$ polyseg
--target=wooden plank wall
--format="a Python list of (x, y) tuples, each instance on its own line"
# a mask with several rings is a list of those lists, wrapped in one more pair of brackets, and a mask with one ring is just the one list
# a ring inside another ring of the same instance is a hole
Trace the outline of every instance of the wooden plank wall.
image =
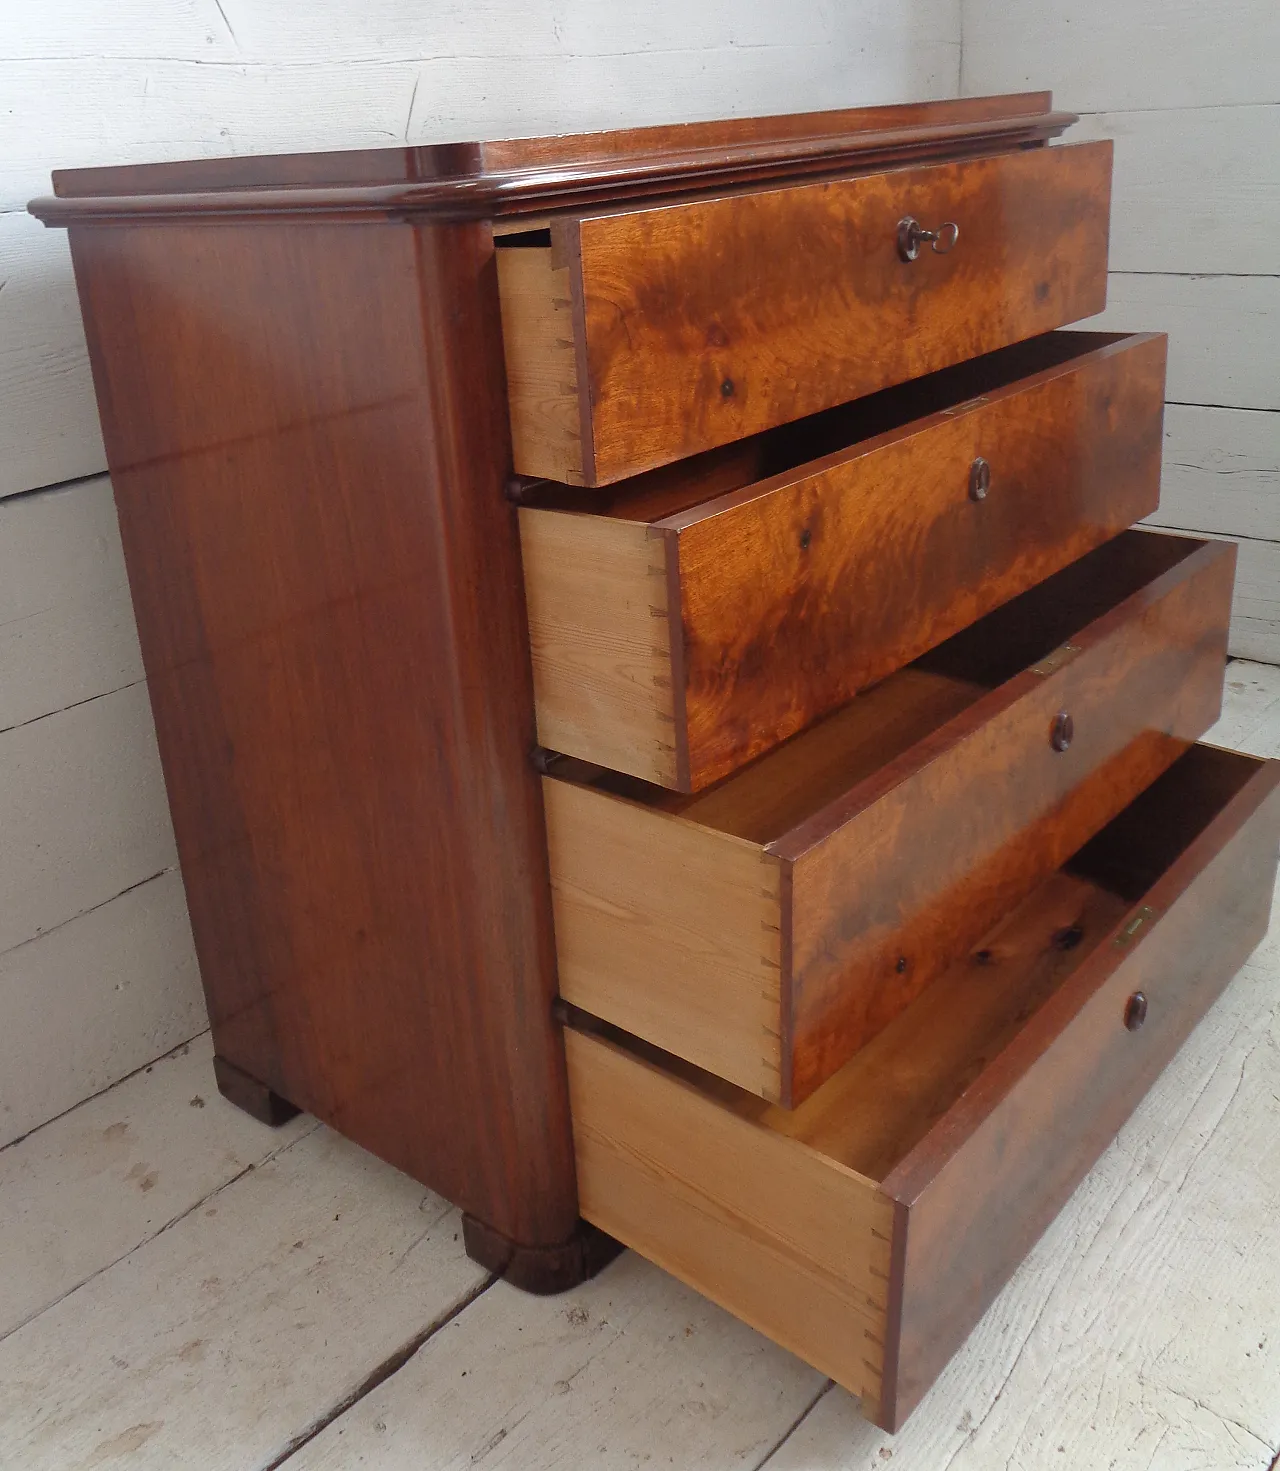
[(1238, 656), (1280, 663), (1280, 132), (1280, 5), (1270, 0), (1033, 0), (963, 0), (962, 90), (967, 96), (1034, 86), (1052, 87), (1060, 104), (1086, 115), (1072, 136), (1116, 139), (1109, 309), (1091, 325), (1120, 329), (1161, 329), (1171, 334), (1162, 504), (1152, 523), (1232, 538), (1241, 548), (1230, 650)]
[(372, 146), (582, 129), (955, 96), (959, 83), (960, 0), (918, 0), (912, 5), (755, 0), (654, 0), (646, 6), (559, 0), (318, 1), (292, 9), (266, 0), (48, 0), (0, 6), (0, 465), (0, 584), (0, 1072), (0, 1145), (197, 1032), (203, 1013), (123, 571), (64, 233), (46, 230), (23, 212), (28, 198), (47, 191), (51, 168), (253, 152)]

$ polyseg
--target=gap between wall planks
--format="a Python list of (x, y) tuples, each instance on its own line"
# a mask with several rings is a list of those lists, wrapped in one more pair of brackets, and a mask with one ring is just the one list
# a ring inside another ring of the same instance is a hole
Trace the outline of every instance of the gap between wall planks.
[[(1263, 1469), (1280, 1446), (1280, 1160), (1268, 1145), (1280, 1123), (1280, 923), (1199, 1028), (896, 1439), (862, 1422), (851, 1399), (792, 1357), (629, 1252), (572, 1294), (540, 1300), (494, 1284), (460, 1255), (455, 1214), (429, 1193), (303, 1117), (275, 1133), (232, 1109), (210, 1087), (207, 1035), (0, 1153), (0, 1335), (28, 1319), (0, 1343), (0, 1446), (25, 1471), (84, 1463), (146, 1471), (197, 1456), (203, 1471), (282, 1466), (289, 1471), (332, 1471), (358, 1464), (408, 1471), (431, 1465), (529, 1468), (657, 1462), (775, 1471), (860, 1471), (883, 1462), (901, 1471), (980, 1471), (1010, 1462), (1030, 1471), (1073, 1465), (1177, 1471), (1190, 1464)], [(1227, 670), (1225, 715), (1209, 738), (1260, 753), (1280, 754), (1280, 669), (1236, 663)]]
[(954, 96), (959, 82), (960, 0), (921, 0), (907, 8), (862, 1), (834, 9), (820, 0), (799, 0), (785, 8), (736, 0), (711, 0), (694, 11), (677, 0), (659, 0), (642, 10), (618, 5), (566, 8), (552, 0), (489, 0), (483, 5), (353, 7), (338, 0), (317, 0), (303, 24), (260, 0), (203, 0), (178, 10), (125, 0), (105, 14), (89, 0), (68, 0), (54, 9), (7, 6), (0, 30), (0, 90), (14, 105), (0, 117), (0, 282), (0, 420), (0, 443), (11, 445), (0, 465), (0, 496), (104, 468), (63, 231), (48, 231), (20, 212), (32, 195), (47, 193), (52, 167), (515, 136)]
[[(21, 104), (0, 118), (7, 167), (0, 198), (0, 495), (100, 470), (102, 452), (63, 231), (47, 231), (20, 210), (54, 166), (292, 148), (352, 146), (824, 106), (992, 91), (1051, 81), (1063, 106), (1113, 112), (1121, 156), (1138, 147), (1168, 183), (1167, 129), (1190, 143), (1202, 109), (1220, 140), (1248, 141), (1228, 113), (1272, 102), (1277, 11), (1270, 0), (1240, 0), (1231, 23), (1184, 0), (1116, 7), (1097, 0), (1033, 0), (1012, 19), (987, 0), (963, 0), (965, 55), (961, 78), (961, 0), (931, 0), (914, 7), (829, 7), (807, 0), (785, 11), (718, 0), (693, 12), (671, 0), (640, 13), (615, 7), (565, 11), (550, 0), (497, 0), (481, 10), (455, 3), (394, 17), (323, 0), (306, 29), (257, 0), (201, 0), (182, 12), (127, 0), (107, 11), (71, 0), (52, 17), (39, 7), (10, 7), (4, 18), (0, 78)], [(70, 870), (73, 901), (29, 949), (0, 957), (12, 1003), (36, 1031), (19, 1050), (30, 1089), (17, 1112), (0, 1080), (0, 1140), (75, 1100), (152, 1047), (178, 1041), (200, 1018), (188, 940), (167, 948), (186, 928), (179, 883), (153, 878), (140, 863), (130, 882), (152, 881), (157, 899), (144, 922), (128, 893)], [(149, 758), (106, 719), (135, 654), (131, 613), (107, 538), (96, 574), (92, 538), (68, 516), (21, 561), (55, 590), (48, 610), (29, 601), (12, 627), (0, 617), (0, 677), (5, 727), (94, 699), (99, 730), (82, 727), (81, 754), (153, 805), (130, 819), (140, 831), (156, 830), (158, 787), (130, 778)], [(1172, 372), (1185, 402), (1276, 404), (1272, 359), (1280, 281), (1263, 277), (1220, 281), (1115, 275), (1111, 301), (1139, 325), (1171, 329)], [(1170, 511), (1170, 524), (1244, 537), (1241, 586), (1257, 588), (1236, 628), (1236, 651), (1280, 659), (1280, 639), (1267, 614), (1267, 514), (1280, 488), (1265, 421), (1239, 410), (1202, 410), (1177, 471), (1182, 502), (1226, 480), (1217, 467), (1252, 422), (1251, 519)], [(83, 1040), (68, 1050), (74, 1022), (38, 1005), (24, 966), (90, 932), (117, 975), (143, 954), (151, 957), (115, 1007), (106, 985), (80, 984), (109, 1038), (96, 1057)], [(111, 520), (106, 479), (55, 491), (96, 527)], [(53, 780), (34, 837), (74, 833), (75, 817)], [(1198, 250), (1241, 239), (1236, 210), (1217, 219), (1196, 213)], [(1232, 152), (1223, 179), (1252, 188), (1271, 164)], [(1219, 175), (1172, 180), (1231, 204)], [(11, 792), (21, 778), (0, 747), (0, 791)], [(1154, 219), (1162, 250), (1181, 249), (1178, 234)], [(15, 524), (0, 522), (0, 565)], [(97, 894), (83, 918), (75, 888)], [(1147, 65), (1130, 65), (1137, 33)], [(1215, 162), (1191, 147), (1196, 171)], [(1247, 248), (1274, 249), (1276, 233)], [(1116, 225), (1131, 214), (1118, 195)]]
[(205, 1016), (126, 581), (109, 481), (105, 477), (0, 502), (0, 823), (7, 839), (0, 849), (0, 1144), (6, 1143), (204, 1027)]
[[(670, 0), (643, 7), (561, 5), (558, 0), (496, 0), (368, 7), (318, 0), (301, 20), (259, 0), (199, 0), (177, 7), (122, 0), (108, 9), (80, 0), (52, 7), (6, 6), (0, 19), (0, 90), (12, 102), (0, 117), (0, 475), (0, 506), (0, 820), (21, 809), (26, 817), (5, 836), (35, 858), (30, 873), (0, 864), (0, 999), (0, 1144), (195, 1031), (203, 1016), (180, 880), (155, 851), (172, 843), (146, 703), (142, 674), (106, 477), (63, 485), (105, 465), (64, 231), (47, 230), (24, 212), (28, 198), (47, 192), (52, 167), (490, 137), (955, 96), (959, 79), (960, 0), (923, 0), (909, 7), (802, 0), (788, 7), (717, 0), (695, 8)], [(42, 902), (22, 949), (4, 949), (24, 927), (23, 896), (35, 888)], [(106, 817), (115, 792), (118, 833)]]
[(1170, 333), (1162, 504), (1151, 524), (1243, 539), (1230, 649), (1237, 655), (1280, 662), (1280, 271), (1280, 97), (1275, 74), (1280, 48), (1280, 9), (1270, 0), (1235, 0), (1224, 11), (1181, 0), (1133, 0), (1121, 7), (1103, 0), (1030, 0), (1013, 10), (995, 0), (963, 0), (962, 93), (972, 96), (1022, 85), (1030, 74), (1083, 117), (1073, 134), (1116, 140), (1108, 309), (1088, 325), (1115, 331), (1157, 327)]

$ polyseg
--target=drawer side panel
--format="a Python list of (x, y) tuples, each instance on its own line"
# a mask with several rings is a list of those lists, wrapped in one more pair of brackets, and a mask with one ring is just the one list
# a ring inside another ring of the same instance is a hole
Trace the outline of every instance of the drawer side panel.
[(566, 1032), (581, 1211), (590, 1220), (828, 1374), (862, 1400), (871, 1419), (879, 1414), (893, 1207), (874, 1184), (801, 1145), (760, 1128), (692, 1087), (599, 1038)]
[(567, 266), (556, 268), (550, 247), (506, 247), (495, 250), (499, 290), (514, 466), (523, 471), (579, 486), (585, 482), (584, 446), (570, 271)]
[(539, 743), (553, 750), (576, 754), (665, 787), (678, 786), (679, 759), (664, 541), (641, 524), (579, 514), (521, 508), (519, 519)]
[(781, 868), (755, 844), (555, 778), (543, 778), (560, 990), (563, 999), (757, 1094), (776, 1100), (780, 1095)]

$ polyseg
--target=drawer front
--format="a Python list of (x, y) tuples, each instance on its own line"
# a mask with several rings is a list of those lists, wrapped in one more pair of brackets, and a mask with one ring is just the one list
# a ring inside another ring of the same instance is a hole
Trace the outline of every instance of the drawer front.
[[(703, 797), (640, 802), (623, 793), (550, 776), (543, 779), (560, 989), (564, 999), (762, 1097), (796, 1105), (863, 1047), (986, 929), (1142, 790), (1215, 721), (1220, 707), (1235, 548), (1130, 531), (971, 629), (978, 659), (998, 657), (1000, 643), (1038, 627), (1070, 642), (1037, 663), (1016, 647), (1006, 662), (1017, 672), (990, 688), (964, 643), (936, 651), (942, 675), (914, 666)], [(1072, 719), (1071, 739), (1062, 750), (1053, 743), (1060, 713)]]
[[(1141, 846), (1162, 820), (1207, 795), (1215, 814), (1177, 857), (1178, 838), (1165, 842), (1154, 883), (1123, 898), (1064, 873), (1039, 912), (1047, 933), (1033, 945), (1017, 915), (992, 940), (995, 962), (969, 962), (945, 999), (972, 1007), (955, 1026), (941, 1023), (928, 995), (899, 1021), (900, 1035), (859, 1073), (839, 1076), (802, 1111), (787, 1115), (620, 1038), (567, 1033), (570, 1090), (582, 1214), (766, 1333), (863, 1398), (864, 1413), (896, 1430), (1265, 930), (1276, 868), (1280, 765), (1196, 747), (1153, 788), (1148, 808), (1106, 830), (1105, 842)], [(1010, 990), (999, 1025), (978, 1015), (1002, 982), (1000, 967), (1020, 942), (1033, 959), (1020, 993)], [(1047, 928), (1079, 912), (1095, 931), (1077, 965)], [(880, 1169), (881, 1140), (898, 1134), (905, 1149)], [(1144, 1024), (1130, 1031), (1131, 996), (1147, 999)], [(931, 1073), (934, 1055), (951, 1050), (944, 1088)], [(953, 1038), (967, 1027), (974, 1033), (969, 1054)], [(1219, 763), (1231, 768), (1223, 791), (1214, 791)]]
[[(1056, 995), (945, 1120), (884, 1184), (895, 1199), (905, 1246), (887, 1385), (892, 1383), (896, 1404), (886, 1397), (887, 1422), (896, 1426), (906, 1417), (1218, 995), (1266, 933), (1275, 879), (1280, 813), (1280, 762), (1263, 763), (1252, 781), (1130, 912), (1073, 987)], [(1139, 844), (1172, 804), (1183, 800), (1176, 767), (1153, 791), (1126, 836)], [(1136, 1031), (1125, 1026), (1129, 997), (1145, 997), (1145, 1019)]]
[[(718, 464), (700, 472), (709, 498), (689, 511), (649, 521), (526, 506), (520, 513), (540, 743), (674, 789), (696, 791), (729, 774), (871, 684), (1150, 513), (1158, 505), (1166, 342), (1160, 335), (1111, 339), (1080, 334), (1075, 355), (1035, 372), (1054, 340), (1028, 345), (1010, 371), (1027, 376), (776, 477), (717, 496)], [(987, 484), (971, 482), (979, 458), (989, 467)]]
[[(1235, 563), (1234, 548), (1210, 542), (1072, 637), (1060, 649), (961, 714), (938, 741), (881, 772), (842, 810), (774, 845), (779, 858), (792, 859), (789, 928), (785, 934), (784, 1053), (791, 1066), (782, 1097), (799, 1102), (858, 1050), (1003, 913), (1132, 800), (1216, 720), (1220, 711)], [(996, 615), (999, 626), (974, 625), (992, 643), (1005, 625), (1042, 618), (1055, 586), (1049, 582)], [(1070, 744), (1059, 750), (1059, 715), (1071, 720)], [(1123, 542), (1099, 549), (1095, 562), (1123, 549)]]
[[(500, 265), (517, 471), (598, 486), (746, 436), (1099, 312), (1105, 304), (1112, 150), (1109, 142), (1055, 147), (583, 218), (554, 225), (551, 246), (536, 262), (530, 251), (502, 251)], [(925, 245), (912, 261), (899, 254), (899, 225), (908, 216), (935, 230), (947, 222), (959, 229), (954, 247), (943, 255)]]
[[(917, 430), (728, 509), (678, 518), (670, 530), (680, 592), (683, 711), (689, 786), (694, 791), (729, 772), (1152, 512), (1159, 502), (1166, 340), (1158, 336), (1126, 339), (1044, 376), (931, 419)], [(980, 501), (971, 490), (972, 467), (979, 458), (989, 466), (989, 485)]]

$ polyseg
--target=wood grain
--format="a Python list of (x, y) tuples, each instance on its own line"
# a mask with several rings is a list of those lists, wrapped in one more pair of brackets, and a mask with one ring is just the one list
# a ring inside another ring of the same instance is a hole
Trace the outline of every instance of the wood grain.
[[(983, 933), (1139, 793), (1215, 721), (1220, 710), (1234, 555), (1225, 545), (1130, 531), (1093, 552), (709, 792), (686, 798), (577, 763), (563, 762), (546, 786), (561, 995), (583, 1009), (764, 1097), (795, 1107), (867, 1044)], [(759, 955), (761, 860), (781, 869), (770, 882), (766, 933), (780, 927), (777, 980), (762, 991)], [(1054, 751), (1048, 736), (1061, 710), (1072, 713), (1076, 734), (1067, 752)]]
[(545, 778), (544, 791), (553, 896), (560, 993), (565, 1000), (687, 1057), (765, 1097), (780, 1097), (779, 1017), (781, 896), (780, 865), (756, 844), (554, 778)]
[[(541, 1300), (498, 1286), (481, 1294), (394, 1373), (292, 1456), (306, 1471), (345, 1471), (362, 1457), (384, 1471), (420, 1471), (424, 1454), (465, 1462), (489, 1446), (535, 1471), (592, 1462), (603, 1443), (615, 1456), (751, 1469), (770, 1453), (779, 1471), (861, 1471), (885, 1461), (909, 1471), (1014, 1464), (1028, 1471), (1061, 1471), (1060, 1443), (1073, 1446), (1076, 1464), (1142, 1471), (1158, 1441), (1155, 1465), (1258, 1471), (1280, 1439), (1274, 1384), (1280, 1360), (1280, 1254), (1270, 1249), (1279, 1234), (1280, 1163), (1270, 1146), (1280, 1128), (1280, 1027), (1280, 923), (1189, 1038), (973, 1332), (928, 1396), (893, 1439), (860, 1416), (858, 1400), (634, 1252), (567, 1296)], [(0, 1156), (0, 1214), (9, 1210), (1, 1240), (32, 1248), (0, 1269), (4, 1286), (61, 1297), (61, 1268), (90, 1270), (136, 1245), (128, 1273), (136, 1279), (171, 1232), (156, 1230), (254, 1157), (244, 1152), (261, 1129), (206, 1093), (208, 1054), (191, 1053), (183, 1077), (141, 1073)], [(1280, 743), (1280, 669), (1237, 663), (1228, 672), (1227, 714), (1211, 738)], [(176, 1420), (192, 1444), (207, 1424), (200, 1397), (176, 1396), (163, 1352), (131, 1384), (131, 1423)], [(234, 1231), (236, 1194), (254, 1190), (255, 1209), (291, 1244), (299, 1238), (296, 1180), (273, 1173), (264, 1193), (253, 1169), (203, 1207)], [(299, 1381), (280, 1423), (282, 1439), (309, 1431), (333, 1412), (335, 1387), (315, 1352), (290, 1364)], [(59, 1318), (57, 1332), (78, 1346), (58, 1391), (65, 1400), (94, 1372), (94, 1297), (83, 1292)], [(237, 1467), (255, 1448), (240, 1410), (257, 1404), (255, 1381), (246, 1371), (221, 1400), (217, 1448)], [(424, 1223), (417, 1198), (389, 1168), (362, 1178), (359, 1198), (385, 1220)], [(147, 1297), (121, 1294), (117, 1332), (129, 1336), (132, 1314), (153, 1322)], [(397, 1282), (424, 1251), (438, 1257), (457, 1246), (432, 1232), (403, 1267), (382, 1256)], [(160, 1174), (149, 1193), (125, 1176), (144, 1159)], [(223, 1345), (243, 1363), (253, 1335)], [(268, 1297), (291, 1266), (288, 1257), (266, 1283)], [(433, 1326), (428, 1298), (413, 1337)]]
[[(626, 546), (631, 525), (586, 539), (589, 523), (645, 522), (666, 541), (683, 633), (663, 674), (676, 692), (673, 707), (664, 684), (655, 684), (648, 709), (627, 700), (630, 750), (624, 751), (612, 715), (584, 721), (577, 688), (534, 670), (541, 740), (551, 747), (653, 780), (670, 738), (651, 723), (675, 711), (675, 745), (688, 747), (688, 788), (704, 788), (1155, 508), (1159, 491), (1164, 339), (1057, 332), (779, 431), (647, 475), (612, 494), (542, 494), (521, 511), (522, 526), (559, 523), (557, 545), (581, 535), (581, 552), (524, 564), (531, 609), (549, 601), (573, 611), (556, 633), (567, 674), (627, 633), (622, 609), (643, 604), (649, 569), (609, 556), (607, 536)], [(969, 467), (980, 453), (992, 467), (992, 489), (980, 504), (968, 495)], [(593, 554), (616, 587), (596, 586), (590, 599), (576, 596)]]
[[(1080, 355), (1037, 371), (1038, 364), (1062, 346), (1049, 340), (1036, 352), (1030, 344), (984, 372), (969, 368), (954, 386), (956, 412), (943, 410), (798, 472), (660, 524), (678, 531), (690, 777), (695, 789), (725, 774), (1152, 511), (1158, 502), (1165, 342), (1149, 335), (1091, 347), (1089, 337), (1076, 338)], [(980, 455), (991, 465), (991, 490), (980, 504), (969, 498), (969, 466)], [(976, 391), (977, 400), (964, 407), (964, 386)]]
[[(1139, 793), (1218, 718), (1235, 558), (1218, 543), (1180, 545), (1130, 532), (1003, 608), (930, 657), (936, 670), (954, 677), (999, 681), (993, 693), (771, 846), (790, 870), (789, 965), (785, 973), (784, 1052), (790, 1063), (790, 1100), (800, 1101), (880, 1029), (988, 927)], [(1072, 651), (1060, 666), (1042, 671), (1029, 644), (975, 667), (964, 657), (970, 647), (986, 654), (1027, 629), (1046, 654), (1059, 633)], [(1075, 720), (1075, 736), (1067, 752), (1053, 750), (1048, 737), (1056, 713), (1065, 709)], [(1096, 577), (1100, 597), (1093, 623), (1081, 588)], [(1056, 629), (1042, 610), (1052, 604), (1061, 617)], [(999, 802), (979, 795), (999, 788)]]
[(798, 162), (807, 147), (903, 129), (1001, 122), (1024, 128), (1043, 123), (1053, 100), (1048, 92), (1016, 92), (985, 98), (976, 97), (613, 128), (603, 131), (414, 146), (189, 160), (138, 165), (58, 170), (54, 183), (58, 198), (192, 192), (301, 184), (315, 187), (429, 180), (474, 180), (483, 175), (554, 168), (582, 172), (634, 157), (652, 163), (661, 158), (667, 169), (691, 171), (711, 166), (708, 150), (739, 159), (741, 166), (760, 159), (769, 145), (784, 145)]
[(523, 507), (518, 516), (532, 655), (538, 741), (556, 752), (589, 752), (595, 760), (663, 786), (678, 786), (680, 778), (665, 546), (644, 524), (573, 514), (531, 512)]
[[(1280, 765), (1195, 746), (1074, 860), (1069, 871), (1053, 875), (869, 1049), (797, 1112), (779, 1109), (613, 1037), (569, 1032), (570, 1084), (584, 1213), (862, 1395), (864, 1411), (888, 1429), (898, 1428), (1024, 1255), (1267, 927), (1280, 823)], [(882, 1388), (868, 1393), (832, 1315), (837, 1304), (848, 1325), (868, 1282), (885, 1348)], [(1152, 1006), (1140, 1031), (1124, 1027), (1125, 1000), (1141, 988)], [(887, 1301), (876, 1288), (886, 1261), (893, 1275)], [(874, 1213), (892, 1204), (892, 1226)]]
[(878, 1415), (892, 1210), (870, 1181), (814, 1151), (753, 1126), (683, 1082), (600, 1038), (569, 1031), (566, 1036), (582, 1214), (827, 1373), (863, 1400), (870, 1418)]
[(736, 140), (716, 146), (699, 144), (699, 125), (689, 127), (680, 146), (665, 149), (618, 140), (570, 139), (562, 155), (539, 163), (538, 152), (559, 153), (555, 144), (512, 142), (498, 167), (487, 167), (480, 143), (447, 144), (420, 157), (417, 150), (387, 150), (384, 158), (366, 154), (349, 166), (307, 156), (287, 157), (282, 170), (259, 159), (228, 169), (217, 164), (203, 176), (199, 162), (169, 169), (157, 183), (149, 167), (91, 171), (87, 180), (76, 179), (77, 171), (54, 171), (55, 196), (33, 200), (30, 209), (49, 224), (66, 225), (85, 220), (172, 220), (195, 215), (243, 219), (266, 214), (332, 218), (336, 215), (378, 219), (411, 214), (454, 222), (736, 185), (768, 178), (828, 172), (850, 162), (870, 166), (1038, 146), (1076, 121), (1074, 114), (1049, 111), (1044, 93), (982, 100), (851, 112), (849, 124), (800, 118), (752, 119), (727, 128)]
[[(804, 1143), (877, 1181), (883, 1180), (954, 1106), (959, 1098), (1127, 911), (1124, 900), (1071, 873), (1053, 873), (1007, 914), (870, 1043), (795, 1109), (752, 1107), (752, 1116), (763, 1126)], [(1073, 943), (1054, 943), (1052, 936), (1068, 934)]]
[[(1187, 753), (1121, 830), (1126, 842), (1146, 825), (1142, 814), (1168, 813), (1162, 871), (1106, 944), (1096, 949), (945, 1119), (884, 1181), (884, 1190), (899, 1203), (898, 1229), (906, 1231), (897, 1365), (886, 1369), (885, 1422), (892, 1429), (905, 1418), (1021, 1259), (1266, 930), (1274, 881), (1280, 814), (1280, 766), (1201, 746)], [(1126, 998), (1141, 989), (1151, 1008), (1140, 1031), (1127, 1032), (1123, 1020)], [(1216, 805), (1218, 810), (1197, 834), (1197, 820)], [(1195, 793), (1207, 786), (1215, 800), (1200, 804)], [(1139, 939), (1125, 938), (1140, 920)]]
[(582, 445), (577, 359), (573, 336), (571, 288), (568, 266), (555, 267), (549, 249), (503, 248), (496, 253), (514, 464), (536, 463), (546, 467), (543, 473), (555, 480), (572, 484), (583, 484)]
[[(1106, 142), (997, 156), (573, 220), (553, 226), (553, 238), (570, 257), (583, 304), (582, 324), (594, 470), (587, 483), (604, 485), (656, 465), (751, 434), (1097, 312), (1104, 306), (1111, 147)], [(908, 213), (928, 222), (957, 221), (961, 241), (949, 255), (900, 261), (896, 244), (897, 224)], [(524, 474), (545, 473), (535, 464), (516, 464)]]
[(482, 227), (194, 226), (83, 229), (72, 240), (148, 681), (217, 1053), (291, 1102), (309, 1110), (524, 1245), (554, 1245), (571, 1235), (576, 1217), (563, 1058), (548, 1010), (554, 990), (554, 948), (538, 781), (528, 765), (534, 714), (514, 512), (501, 495), (508, 462), (492, 242)]

